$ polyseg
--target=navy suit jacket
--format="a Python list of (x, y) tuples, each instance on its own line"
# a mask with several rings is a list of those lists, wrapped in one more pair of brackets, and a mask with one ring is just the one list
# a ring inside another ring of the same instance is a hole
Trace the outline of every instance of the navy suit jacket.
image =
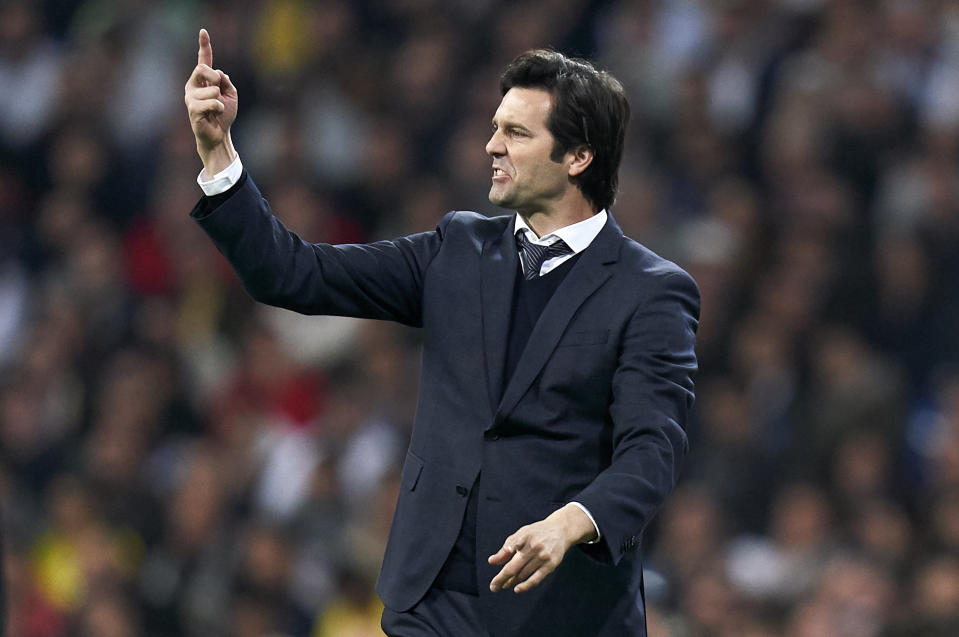
[[(429, 589), (457, 538), (471, 486), (480, 472), (476, 533), (476, 563), (482, 615), (492, 635), (645, 635), (640, 537), (675, 483), (688, 446), (684, 427), (693, 398), (694, 338), (699, 312), (699, 292), (689, 274), (623, 235), (612, 217), (576, 262), (544, 310), (507, 385), (502, 381), (513, 290), (519, 265), (511, 215), (491, 218), (462, 210), (446, 214), (434, 231), (363, 245), (309, 244), (285, 229), (246, 174), (225, 201), (202, 200), (192, 214), (232, 264), (250, 294), (259, 301), (308, 314), (328, 314), (391, 320), (425, 329), (420, 393), (411, 442), (402, 472), (400, 493), (377, 589), (386, 606), (399, 612), (413, 607)], [(601, 543), (572, 547), (557, 570), (539, 586), (524, 594), (489, 593), (488, 584), (498, 570), (486, 561), (512, 533), (575, 499), (590, 511), (602, 532)]]

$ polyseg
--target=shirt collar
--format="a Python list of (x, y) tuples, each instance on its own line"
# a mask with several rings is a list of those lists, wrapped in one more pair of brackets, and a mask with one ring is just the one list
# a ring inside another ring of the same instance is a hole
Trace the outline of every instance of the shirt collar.
[(603, 228), (607, 220), (607, 213), (605, 209), (584, 220), (559, 229), (542, 237), (537, 237), (535, 233), (528, 225), (519, 214), (515, 214), (514, 235), (521, 231), (525, 232), (528, 240), (534, 244), (549, 245), (561, 239), (572, 249), (574, 254), (581, 252), (587, 248)]

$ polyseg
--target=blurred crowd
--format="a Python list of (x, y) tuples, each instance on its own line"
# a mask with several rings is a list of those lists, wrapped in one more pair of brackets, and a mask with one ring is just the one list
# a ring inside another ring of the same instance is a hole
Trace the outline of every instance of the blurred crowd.
[(365, 637), (378, 634), (380, 606), (372, 590), (385, 543), (415, 402), (421, 335), (389, 324), (297, 315), (254, 304), (187, 213), (202, 194), (194, 182), (200, 167), (181, 95), (194, 63), (198, 27), (211, 31), (215, 66), (229, 73), (241, 96), (232, 138), (252, 175), (286, 224), (311, 241), (356, 242), (430, 229), (451, 208), (498, 214), (486, 200), (491, 163), (484, 152), (501, 67), (525, 48), (548, 46), (594, 59), (624, 81), (634, 109), (614, 215), (626, 233), (691, 271), (703, 291), (697, 398), (683, 480), (645, 537), (650, 634), (655, 637), (956, 637), (959, 625), (959, 0), (258, 0), (0, 0), (0, 510), (10, 637)]

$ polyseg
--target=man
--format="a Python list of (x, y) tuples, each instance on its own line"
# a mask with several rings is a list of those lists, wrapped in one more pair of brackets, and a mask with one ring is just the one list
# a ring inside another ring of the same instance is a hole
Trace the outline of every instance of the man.
[(213, 68), (208, 32), (200, 30), (198, 64), (187, 83), (185, 99), (204, 168), (198, 179), (206, 194), (191, 214), (232, 264), (255, 299), (297, 311), (394, 320), (425, 329), (420, 397), (395, 515), (377, 589), (385, 605), (383, 630), (397, 636), (645, 635), (639, 538), (674, 484), (688, 444), (683, 428), (693, 397), (694, 338), (699, 308), (698, 289), (686, 273), (623, 235), (610, 216), (629, 108), (620, 83), (586, 63), (543, 50), (523, 54), (506, 69), (487, 151), (493, 162), (489, 200), (517, 214), (492, 218), (461, 211), (446, 214), (435, 231), (364, 245), (307, 244), (283, 227), (240, 164), (228, 132), (237, 112), (237, 93), (226, 74)]

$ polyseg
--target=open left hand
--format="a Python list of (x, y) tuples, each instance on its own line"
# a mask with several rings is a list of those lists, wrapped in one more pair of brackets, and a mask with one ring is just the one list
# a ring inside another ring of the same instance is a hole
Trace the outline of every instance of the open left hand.
[(490, 591), (495, 592), (512, 587), (515, 593), (522, 593), (538, 585), (559, 566), (570, 547), (595, 535), (595, 531), (589, 518), (576, 506), (566, 505), (541, 521), (522, 527), (507, 538), (499, 551), (487, 559), (490, 564), (504, 566), (490, 583)]

